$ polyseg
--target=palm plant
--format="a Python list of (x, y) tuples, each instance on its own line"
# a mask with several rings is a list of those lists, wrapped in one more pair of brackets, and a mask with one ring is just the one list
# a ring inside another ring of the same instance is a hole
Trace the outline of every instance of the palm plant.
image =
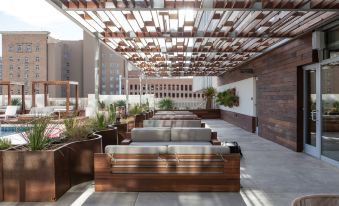
[(206, 100), (206, 109), (211, 109), (212, 107), (212, 102), (213, 98), (216, 94), (216, 89), (213, 87), (209, 87), (205, 88), (202, 92), (202, 93)]
[(117, 100), (119, 101), (115, 102), (115, 106), (118, 107), (126, 107), (126, 101), (122, 100)]
[(163, 110), (169, 110), (173, 109), (173, 104), (174, 106), (173, 100), (169, 98), (163, 98), (165, 99), (161, 99), (158, 103), (159, 108)]
[(110, 104), (108, 108), (108, 117), (107, 121), (110, 123), (111, 123), (115, 122), (116, 114), (116, 110), (114, 105), (112, 104)]
[(96, 116), (96, 118), (92, 120), (92, 128), (95, 130), (101, 130), (106, 128), (107, 126), (107, 122), (104, 114), (102, 113), (97, 113)]

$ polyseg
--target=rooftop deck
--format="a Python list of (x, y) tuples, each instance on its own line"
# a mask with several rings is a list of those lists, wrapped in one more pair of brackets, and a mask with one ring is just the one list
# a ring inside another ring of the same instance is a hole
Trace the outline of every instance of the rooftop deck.
[(91, 182), (82, 184), (75, 187), (69, 191), (55, 203), (0, 203), (1, 206), (42, 205), (46, 206), (53, 205), (107, 205), (130, 206), (134, 205), (139, 206), (149, 206), (153, 205), (172, 206), (194, 205), (233, 206), (267, 206), (271, 205), (278, 206), (289, 206), (294, 198), (307, 194), (324, 193), (339, 194), (339, 169), (324, 162), (311, 157), (303, 153), (297, 153), (238, 128), (221, 120), (205, 120), (207, 126), (218, 132), (218, 136), (223, 140), (232, 141), (236, 141), (241, 145), (244, 156), (241, 163), (241, 178), (242, 188), (240, 193), (152, 193), (145, 192), (135, 193), (114, 193), (110, 192), (100, 193), (95, 193), (93, 183)]

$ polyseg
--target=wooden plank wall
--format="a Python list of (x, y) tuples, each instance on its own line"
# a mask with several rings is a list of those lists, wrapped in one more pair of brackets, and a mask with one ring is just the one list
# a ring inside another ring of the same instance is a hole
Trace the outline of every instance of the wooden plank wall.
[(255, 59), (240, 67), (239, 69), (254, 69), (254, 74), (243, 74), (238, 70), (227, 73), (219, 77), (219, 85), (221, 85), (245, 79), (253, 76), (257, 77), (256, 87), (257, 103), (257, 116), (258, 120), (259, 136), (266, 138), (296, 151), (302, 151), (303, 146), (302, 137), (302, 124), (299, 123), (302, 121), (301, 101), (302, 91), (300, 88), (302, 84), (301, 66), (313, 63), (317, 61), (317, 57), (312, 49), (312, 34), (309, 33), (291, 42), (273, 50), (262, 56)]

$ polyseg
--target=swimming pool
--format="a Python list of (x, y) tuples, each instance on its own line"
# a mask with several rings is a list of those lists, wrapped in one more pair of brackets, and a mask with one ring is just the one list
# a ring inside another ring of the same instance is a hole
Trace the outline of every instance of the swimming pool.
[(1, 125), (0, 128), (0, 137), (1, 137), (13, 134), (22, 132), (28, 129), (26, 126), (20, 125)]

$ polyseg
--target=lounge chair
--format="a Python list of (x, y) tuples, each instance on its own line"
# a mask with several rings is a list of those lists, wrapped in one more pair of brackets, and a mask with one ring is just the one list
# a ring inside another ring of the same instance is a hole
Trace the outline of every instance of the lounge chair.
[(338, 206), (339, 204), (339, 195), (332, 195), (321, 194), (317, 195), (309, 195), (303, 196), (298, 198), (293, 201), (292, 206)]
[(52, 116), (54, 112), (54, 109), (51, 107), (32, 107), (29, 113), (30, 114), (27, 114), (19, 115), (19, 119), (24, 120), (36, 118), (47, 117)]
[(0, 115), (0, 118), (4, 118), (5, 120), (9, 118), (10, 117), (16, 118), (14, 117), (16, 117), (17, 109), (18, 106), (7, 106), (6, 109), (5, 114)]

